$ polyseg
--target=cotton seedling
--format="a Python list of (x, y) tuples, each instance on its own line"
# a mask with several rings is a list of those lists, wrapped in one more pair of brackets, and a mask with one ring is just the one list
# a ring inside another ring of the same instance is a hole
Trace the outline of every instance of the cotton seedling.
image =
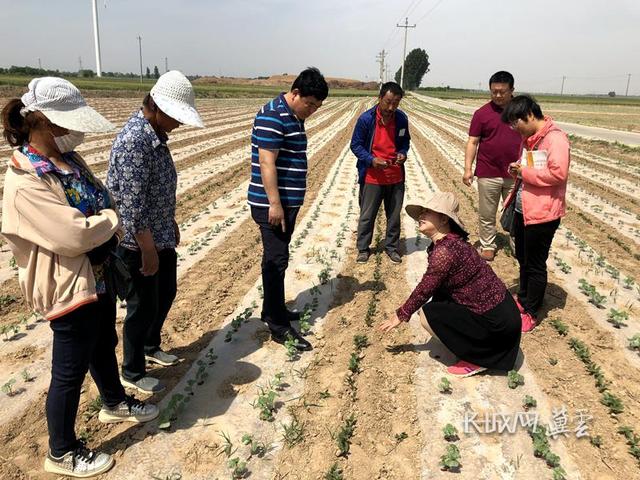
[(447, 445), (446, 453), (441, 456), (440, 464), (442, 468), (442, 470), (447, 471), (451, 470), (456, 471), (461, 468), (460, 457), (461, 459), (460, 453), (458, 447), (454, 444)]
[(259, 388), (259, 393), (255, 401), (251, 403), (252, 408), (259, 410), (259, 418), (264, 421), (273, 421), (275, 409), (276, 409), (275, 402), (277, 395), (275, 391), (271, 389), (267, 390), (262, 387)]
[(590, 439), (590, 443), (594, 446), (598, 448), (600, 448), (602, 445), (602, 439), (600, 435), (596, 435), (598, 436), (591, 436)]
[(351, 372), (355, 374), (360, 372), (360, 358), (357, 353), (352, 353), (349, 360), (348, 368)]
[(15, 393), (13, 389), (13, 385), (17, 382), (16, 381), (13, 377), (5, 383), (0, 388), (1, 389), (3, 393), (10, 397), (14, 395)]
[(522, 405), (525, 411), (528, 411), (529, 409), (537, 407), (537, 401), (532, 396), (528, 395), (526, 395), (523, 399)]
[(273, 387), (278, 391), (279, 391), (283, 390), (284, 384), (283, 380), (284, 376), (284, 372), (279, 372), (274, 375), (274, 376), (270, 384)]
[(624, 406), (621, 399), (609, 392), (605, 391), (602, 396), (601, 403), (606, 406), (611, 414), (618, 414), (624, 412)]
[(251, 456), (257, 456), (260, 458), (266, 454), (267, 450), (267, 446), (262, 442), (256, 440), (249, 434), (244, 434), (241, 440), (244, 445), (249, 445), (250, 449)]
[(354, 414), (350, 414), (352, 415), (346, 419), (344, 424), (335, 436), (335, 438), (338, 449), (336, 453), (337, 456), (344, 456), (348, 455), (350, 448), (351, 438), (355, 430), (356, 420)]
[(624, 278), (623, 283), (623, 287), (626, 289), (632, 289), (633, 285), (635, 284), (635, 280), (632, 277), (628, 276)]
[(183, 407), (186, 400), (183, 394), (174, 394), (165, 408), (160, 412), (158, 424), (158, 428), (162, 429), (166, 429), (170, 427), (172, 421), (174, 421), (179, 413)]
[(27, 382), (31, 382), (36, 378), (32, 376), (26, 368), (22, 370), (21, 375), (24, 381)]
[(324, 480), (344, 480), (344, 478), (342, 474), (342, 470), (339, 468), (337, 463), (334, 463), (324, 476)]
[(298, 343), (296, 339), (288, 333), (287, 334), (284, 345), (286, 352), (289, 361), (294, 361), (299, 357), (299, 353), (297, 347)]
[(607, 317), (607, 321), (613, 325), (616, 328), (626, 327), (628, 325), (624, 322), (628, 321), (629, 316), (628, 312), (611, 308)]
[(284, 441), (288, 448), (291, 448), (302, 441), (304, 438), (304, 424), (299, 421), (297, 417), (293, 414), (291, 422), (282, 425), (283, 429), (283, 433), (282, 437)]
[(213, 348), (210, 348), (205, 355), (206, 359), (207, 357), (208, 363), (209, 365), (213, 365), (217, 359), (219, 357), (218, 356), (214, 354), (214, 352)]
[(403, 432), (399, 433), (394, 435), (394, 437), (397, 445), (403, 441), (408, 438), (408, 434), (406, 432)]
[(446, 377), (442, 377), (439, 384), (438, 385), (438, 389), (440, 393), (447, 394), (451, 394), (452, 390), (450, 382)]
[(233, 332), (234, 331), (230, 330), (226, 333), (224, 341), (227, 342), (227, 343), (232, 341), (233, 337)]
[(450, 442), (457, 441), (459, 438), (457, 429), (451, 424), (449, 423), (444, 426), (442, 431), (443, 433), (443, 437), (446, 441)]
[(228, 460), (228, 467), (231, 472), (231, 478), (234, 480), (243, 478), (247, 475), (248, 471), (246, 464), (246, 462), (242, 461), (237, 457)]
[(515, 370), (511, 370), (510, 372), (509, 370), (507, 377), (508, 383), (508, 387), (512, 389), (514, 389), (518, 387), (519, 386), (524, 385), (524, 377), (516, 371)]
[(353, 338), (354, 345), (357, 351), (358, 350), (359, 351), (365, 348), (369, 345), (367, 336), (365, 335), (355, 335)]
[(564, 336), (566, 336), (568, 332), (568, 327), (563, 321), (558, 318), (552, 318), (550, 322), (553, 327), (555, 328), (559, 335)]
[(632, 336), (633, 337), (628, 338), (628, 345), (630, 349), (640, 352), (640, 333)]

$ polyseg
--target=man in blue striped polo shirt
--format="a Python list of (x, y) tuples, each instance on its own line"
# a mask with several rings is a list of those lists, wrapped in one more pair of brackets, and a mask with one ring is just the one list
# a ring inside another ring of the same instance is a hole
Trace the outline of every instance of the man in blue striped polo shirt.
[(248, 201), (253, 219), (259, 226), (263, 243), (262, 278), (264, 295), (261, 318), (269, 326), (273, 340), (282, 344), (289, 338), (293, 338), (299, 350), (310, 350), (312, 345), (291, 327), (291, 321), (299, 320), (299, 314), (286, 310), (284, 280), (289, 258), (289, 245), (299, 210), (303, 203), (306, 189), (307, 160), (306, 153), (307, 143), (304, 120), (312, 115), (321, 105), (328, 95), (328, 85), (318, 68), (307, 68), (297, 77), (288, 93), (283, 93), (263, 106), (256, 116), (252, 132), (251, 178), (248, 193)]

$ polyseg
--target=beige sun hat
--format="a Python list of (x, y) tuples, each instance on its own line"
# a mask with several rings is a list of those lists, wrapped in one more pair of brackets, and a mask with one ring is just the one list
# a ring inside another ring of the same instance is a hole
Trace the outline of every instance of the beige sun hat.
[(195, 96), (192, 84), (182, 72), (176, 70), (172, 70), (159, 77), (155, 85), (151, 89), (150, 94), (157, 106), (167, 115), (183, 124), (198, 127), (205, 127), (200, 116), (195, 108)]
[(24, 117), (29, 112), (40, 111), (54, 124), (60, 127), (79, 132), (90, 133), (108, 132), (115, 129), (114, 125), (86, 103), (78, 88), (68, 81), (57, 77), (41, 77), (30, 80), (28, 90), (21, 98), (24, 105), (20, 112)]
[(464, 225), (458, 216), (459, 204), (457, 200), (452, 192), (435, 192), (430, 198), (426, 200), (426, 206), (418, 205), (407, 205), (405, 208), (407, 214), (417, 221), (424, 212), (428, 210), (444, 214), (454, 221), (464, 234), (469, 235)]

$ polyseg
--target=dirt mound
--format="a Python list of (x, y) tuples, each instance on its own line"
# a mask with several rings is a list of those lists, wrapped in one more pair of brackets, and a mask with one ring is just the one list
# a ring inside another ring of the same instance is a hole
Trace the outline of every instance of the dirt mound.
[[(193, 81), (194, 84), (219, 85), (247, 85), (288, 87), (292, 84), (296, 77), (295, 75), (283, 74), (281, 75), (275, 75), (267, 77), (246, 78), (236, 77), (225, 77), (227, 76), (218, 77), (214, 76), (210, 77), (201, 77)], [(368, 90), (374, 90), (378, 88), (377, 82), (364, 82), (357, 80), (340, 78), (326, 77), (328, 83), (330, 88)]]

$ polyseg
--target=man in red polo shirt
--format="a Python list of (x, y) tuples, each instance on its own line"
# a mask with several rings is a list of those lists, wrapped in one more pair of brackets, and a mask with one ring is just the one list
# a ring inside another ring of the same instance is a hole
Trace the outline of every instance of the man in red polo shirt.
[(357, 165), (360, 185), (359, 201), (361, 210), (357, 233), (358, 263), (365, 263), (370, 255), (370, 245), (378, 211), (383, 201), (387, 220), (385, 251), (393, 263), (401, 263), (401, 257), (398, 251), (400, 234), (400, 215), (403, 202), (405, 186), (404, 164), (410, 144), (407, 115), (398, 108), (404, 92), (396, 82), (388, 82), (382, 85), (377, 105), (360, 116), (353, 133), (351, 149), (358, 159)]
[(514, 78), (509, 72), (499, 71), (490, 78), (489, 83), (491, 94), (491, 101), (476, 111), (473, 116), (469, 130), (469, 136), (465, 153), (465, 170), (462, 183), (470, 187), (472, 183), (474, 174), (472, 170), (473, 161), (476, 159), (475, 175), (478, 179), (479, 207), (479, 226), (480, 254), (483, 259), (490, 261), (494, 260), (496, 248), (496, 213), (500, 199), (506, 198), (514, 183), (508, 171), (509, 164), (518, 160), (522, 140), (519, 134), (501, 121), (502, 110), (511, 100), (514, 89)]

